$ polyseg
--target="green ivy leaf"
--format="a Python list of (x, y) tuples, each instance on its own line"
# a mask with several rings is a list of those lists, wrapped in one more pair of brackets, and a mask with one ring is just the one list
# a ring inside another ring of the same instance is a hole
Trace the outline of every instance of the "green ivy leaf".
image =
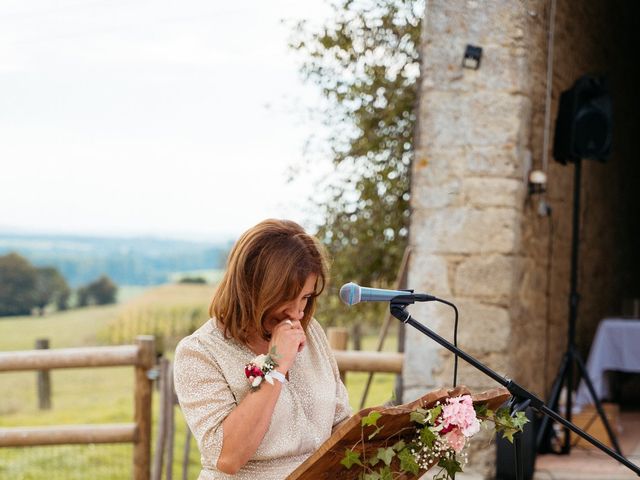
[(377, 465), (380, 461), (380, 460), (377, 456), (373, 456), (368, 459), (368, 463), (372, 466), (373, 466)]
[(426, 426), (421, 430), (420, 434), (420, 438), (423, 444), (430, 448), (432, 447), (437, 437), (436, 433), (433, 432), (430, 427)]
[(362, 477), (363, 480), (380, 480), (381, 478), (380, 474), (376, 472), (373, 472), (369, 473), (365, 473)]
[(345, 449), (345, 453), (343, 458), (340, 463), (349, 469), (355, 464), (362, 466), (363, 465), (360, 459), (360, 452), (355, 452), (349, 449)]
[(502, 407), (495, 411), (495, 418), (500, 420), (503, 421), (509, 421), (510, 417), (510, 413), (509, 409), (505, 407)]
[(361, 424), (363, 427), (366, 426), (377, 426), (377, 420), (382, 416), (381, 413), (376, 411), (372, 411), (365, 417), (361, 420)]
[(388, 448), (378, 448), (377, 455), (375, 455), (387, 465), (387, 466), (390, 465), (392, 460), (395, 455), (395, 451), (390, 447), (386, 447)]
[(522, 431), (525, 424), (529, 422), (529, 420), (526, 416), (525, 412), (520, 411), (516, 413), (515, 417), (512, 417), (512, 425), (516, 428)]
[(405, 446), (406, 445), (405, 441), (401, 439), (392, 446), (393, 450), (394, 450), (397, 452), (401, 451)]
[(398, 457), (400, 461), (400, 469), (405, 472), (409, 472), (415, 475), (419, 474), (419, 467), (413, 455), (410, 451), (408, 447), (406, 447), (398, 453)]
[(413, 422), (419, 423), (423, 425), (426, 424), (427, 420), (426, 416), (422, 413), (420, 412), (414, 411), (410, 413), (410, 420)]
[(442, 412), (443, 407), (441, 406), (443, 405), (438, 405), (429, 410), (429, 414), (428, 421), (433, 424), (438, 417), (439, 417)]
[(486, 417), (489, 410), (487, 404), (475, 404), (474, 407), (476, 414), (477, 417)]
[(508, 408), (500, 408), (495, 413), (494, 417), (495, 429), (497, 433), (501, 433), (504, 438), (513, 443), (513, 437), (517, 432), (522, 432), (525, 424), (529, 421), (524, 412), (518, 412), (512, 417)]
[(449, 477), (453, 478), (455, 477), (455, 473), (463, 471), (459, 462), (455, 457), (450, 459), (444, 457), (439, 460), (438, 465), (446, 470)]
[(514, 441), (513, 436), (516, 432), (512, 429), (508, 428), (504, 428), (501, 433), (502, 433), (502, 436), (511, 443)]
[(385, 466), (384, 468), (380, 470), (380, 480), (393, 480), (392, 472), (388, 466)]

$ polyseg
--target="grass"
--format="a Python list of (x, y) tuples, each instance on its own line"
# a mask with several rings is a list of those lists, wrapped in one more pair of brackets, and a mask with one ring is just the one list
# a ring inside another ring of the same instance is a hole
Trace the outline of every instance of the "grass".
[[(64, 369), (51, 371), (52, 399), (53, 409), (44, 411), (37, 409), (36, 372), (14, 372), (0, 373), (0, 427), (58, 425), (62, 424), (125, 423), (133, 421), (133, 367), (111, 367), (88, 369)], [(126, 310), (154, 306), (208, 302), (211, 285), (171, 285), (145, 290), (123, 304), (66, 311), (42, 317), (16, 317), (0, 319), (0, 351), (32, 349), (37, 338), (49, 338), (52, 348), (79, 347), (99, 344), (99, 333)], [(0, 478), (31, 480), (40, 478), (74, 480), (87, 478), (87, 472), (91, 471), (91, 477), (99, 480), (131, 478), (131, 447), (127, 445), (93, 445), (19, 448), (0, 448)], [(366, 406), (382, 404), (391, 398), (396, 376), (389, 374), (375, 374)], [(174, 478), (181, 478), (182, 452), (186, 430), (181, 413), (177, 409), (174, 455)], [(347, 374), (347, 384), (352, 408), (357, 411), (368, 374), (352, 372)], [(190, 460), (190, 478), (196, 479), (200, 469), (197, 446), (192, 442)], [(375, 338), (364, 337), (363, 348), (374, 349)], [(159, 396), (154, 394), (153, 415), (157, 417)], [(389, 339), (386, 350), (395, 348), (395, 340)]]

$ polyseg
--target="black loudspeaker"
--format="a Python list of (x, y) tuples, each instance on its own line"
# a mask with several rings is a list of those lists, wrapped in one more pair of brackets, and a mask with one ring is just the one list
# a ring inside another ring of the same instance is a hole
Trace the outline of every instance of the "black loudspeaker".
[[(524, 431), (520, 434), (522, 445), (524, 480), (529, 480), (533, 479), (535, 469), (536, 447), (536, 416), (531, 408), (526, 408), (525, 413), (530, 422), (524, 426)], [(496, 470), (496, 480), (517, 480), (517, 475), (514, 445), (499, 435), (496, 438), (497, 453)]]
[(578, 79), (571, 89), (562, 92), (560, 99), (555, 131), (553, 154), (555, 159), (563, 164), (581, 159), (594, 159), (605, 162), (611, 152), (612, 144), (612, 102), (608, 90), (607, 80), (603, 77), (585, 75)]

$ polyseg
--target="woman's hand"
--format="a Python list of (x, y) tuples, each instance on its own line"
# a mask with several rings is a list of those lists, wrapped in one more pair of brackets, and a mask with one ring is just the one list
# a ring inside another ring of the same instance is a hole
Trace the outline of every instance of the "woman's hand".
[(277, 324), (274, 328), (272, 334), (272, 338), (269, 347), (270, 352), (275, 346), (275, 351), (277, 355), (276, 360), (278, 366), (275, 368), (282, 373), (286, 374), (291, 367), (295, 360), (296, 354), (303, 349), (306, 342), (306, 336), (300, 321), (287, 319)]

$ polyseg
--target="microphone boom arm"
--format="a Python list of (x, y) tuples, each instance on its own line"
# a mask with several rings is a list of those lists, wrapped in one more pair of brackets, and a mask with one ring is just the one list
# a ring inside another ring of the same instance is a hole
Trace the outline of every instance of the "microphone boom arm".
[[(512, 380), (503, 377), (473, 357), (457, 347), (416, 320), (406, 311), (406, 307), (415, 302), (414, 295), (401, 295), (393, 298), (390, 303), (390, 313), (396, 318), (405, 324), (410, 325), (474, 367), (507, 389), (512, 395), (518, 405), (527, 400), (532, 408), (558, 422), (584, 439), (640, 476), (640, 468), (621, 455), (617, 453), (552, 410), (539, 398)], [(519, 448), (516, 448), (517, 457)]]

